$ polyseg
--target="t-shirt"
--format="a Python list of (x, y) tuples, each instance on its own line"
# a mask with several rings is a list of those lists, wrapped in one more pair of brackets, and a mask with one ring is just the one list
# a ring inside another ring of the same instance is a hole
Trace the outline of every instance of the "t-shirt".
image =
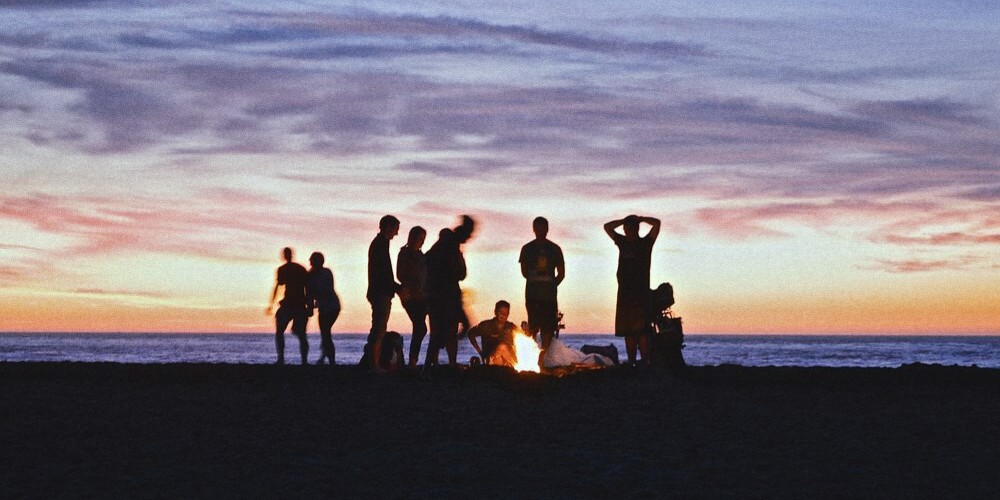
[(310, 300), (315, 300), (316, 308), (324, 312), (337, 311), (341, 309), (339, 298), (335, 293), (334, 280), (331, 269), (325, 268), (310, 270), (308, 274), (307, 291)]
[(513, 323), (508, 321), (501, 324), (495, 318), (480, 322), (467, 333), (471, 337), (479, 336), (482, 340), (483, 357), (488, 357), (494, 353), (500, 344), (507, 344), (512, 347), (513, 345), (513, 333), (515, 326)]
[(284, 285), (284, 294), (283, 299), (278, 303), (282, 306), (305, 306), (306, 302), (306, 295), (307, 273), (306, 269), (298, 263), (289, 262), (277, 268), (277, 285)]
[(446, 229), (441, 234), (438, 240), (426, 253), (427, 276), (425, 286), (425, 295), (429, 306), (438, 309), (461, 308), (461, 291), (459, 282), (465, 279), (467, 271), (463, 254), (453, 231)]
[(402, 287), (409, 295), (408, 301), (422, 301), (424, 298), (424, 293), (427, 277), (427, 261), (425, 255), (419, 250), (405, 246), (400, 249), (397, 259), (397, 276)]
[(526, 300), (557, 301), (557, 289), (555, 273), (557, 267), (564, 264), (563, 256), (560, 246), (548, 240), (534, 240), (522, 246), (519, 261), (526, 269), (527, 278), (525, 293)]
[(649, 294), (651, 255), (654, 240), (648, 236), (632, 241), (621, 235), (616, 235), (614, 242), (619, 248), (619, 257), (617, 275), (619, 290), (623, 291), (627, 290)]
[(389, 240), (379, 232), (370, 244), (368, 255), (368, 289), (365, 297), (370, 300), (385, 297), (392, 297), (396, 292), (398, 288), (394, 275), (389, 250)]

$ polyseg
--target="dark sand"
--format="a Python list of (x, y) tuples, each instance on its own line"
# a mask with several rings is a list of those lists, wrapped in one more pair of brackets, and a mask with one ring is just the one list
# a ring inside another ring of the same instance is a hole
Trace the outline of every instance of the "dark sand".
[(693, 368), (687, 380), (660, 373), (620, 369), (556, 377), (482, 370), (462, 373), (440, 372), (430, 382), (408, 373), (375, 377), (347, 367), (289, 367), (222, 365), (132, 365), (64, 363), (0, 363), (0, 497), (318, 497), (552, 497), (591, 496), (660, 497), (998, 497), (1000, 482), (1000, 370), (915, 365), (894, 369), (753, 368), (725, 366)]

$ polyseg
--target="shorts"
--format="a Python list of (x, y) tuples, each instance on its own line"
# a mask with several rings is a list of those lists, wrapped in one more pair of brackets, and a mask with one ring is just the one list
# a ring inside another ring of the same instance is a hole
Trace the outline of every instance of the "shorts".
[(526, 300), (526, 305), (529, 327), (529, 333), (534, 334), (539, 331), (544, 332), (555, 332), (558, 321), (558, 305), (557, 301)]

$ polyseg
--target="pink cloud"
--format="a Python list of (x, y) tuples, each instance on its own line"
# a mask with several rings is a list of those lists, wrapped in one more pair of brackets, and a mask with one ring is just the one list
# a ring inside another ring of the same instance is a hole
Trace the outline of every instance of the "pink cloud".
[(742, 240), (760, 237), (771, 238), (787, 236), (788, 232), (770, 226), (788, 223), (795, 223), (817, 228), (821, 228), (831, 224), (859, 220), (876, 220), (936, 208), (936, 204), (924, 202), (890, 202), (884, 203), (859, 200), (839, 200), (832, 202), (782, 202), (759, 205), (716, 207), (703, 208), (695, 211), (693, 217), (696, 222), (705, 226), (715, 233), (729, 239)]
[(923, 236), (911, 236), (889, 235), (883, 238), (883, 241), (890, 243), (904, 245), (955, 245), (978, 244), (1000, 244), (1000, 234), (990, 234), (980, 235), (958, 232), (949, 232)]
[(282, 209), (272, 198), (254, 193), (223, 190), (179, 204), (169, 199), (141, 198), (123, 199), (107, 197), (56, 197), (45, 195), (11, 196), (0, 200), (0, 216), (25, 222), (42, 231), (77, 238), (77, 242), (68, 248), (52, 253), (56, 257), (90, 255), (129, 249), (161, 251), (240, 261), (258, 261), (257, 248), (264, 246), (279, 246), (288, 240), (306, 240), (315, 238), (318, 229), (357, 238), (371, 236), (373, 222), (354, 216), (319, 216)]
[(887, 271), (893, 273), (911, 273), (926, 272), (946, 270), (961, 270), (968, 269), (982, 262), (982, 259), (974, 256), (964, 256), (964, 257), (953, 259), (940, 259), (934, 260), (920, 259), (898, 260), (877, 260), (874, 266), (865, 267), (867, 269)]

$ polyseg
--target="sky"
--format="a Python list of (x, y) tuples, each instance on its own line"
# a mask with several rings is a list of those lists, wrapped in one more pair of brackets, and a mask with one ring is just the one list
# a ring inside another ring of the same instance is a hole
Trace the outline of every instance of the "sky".
[[(428, 228), (428, 249), (438, 231), (470, 213), (480, 226), (467, 246), (466, 303), (473, 320), (487, 319), (499, 298), (513, 302), (512, 321), (525, 319), (518, 249), (533, 238), (530, 221), (539, 214), (550, 219), (550, 238), (564, 249), (567, 276), (558, 293), (568, 333), (613, 332), (617, 249), (603, 231), (603, 223), (634, 213), (664, 221), (653, 255), (652, 283), (671, 281), (687, 333), (1000, 334), (1000, 22), (1000, 7), (993, 1), (591, 1), (369, 1), (360, 3), (0, 0), (0, 331), (181, 332), (268, 332), (274, 321), (264, 314), (283, 246), (292, 246), (303, 264), (313, 250), (324, 252), (345, 308), (334, 332), (367, 332), (370, 320), (366, 289), (366, 251), (382, 215), (395, 214), (403, 224), (391, 247), (393, 258), (413, 225)], [(406, 333), (410, 325), (397, 301), (388, 327)]]

